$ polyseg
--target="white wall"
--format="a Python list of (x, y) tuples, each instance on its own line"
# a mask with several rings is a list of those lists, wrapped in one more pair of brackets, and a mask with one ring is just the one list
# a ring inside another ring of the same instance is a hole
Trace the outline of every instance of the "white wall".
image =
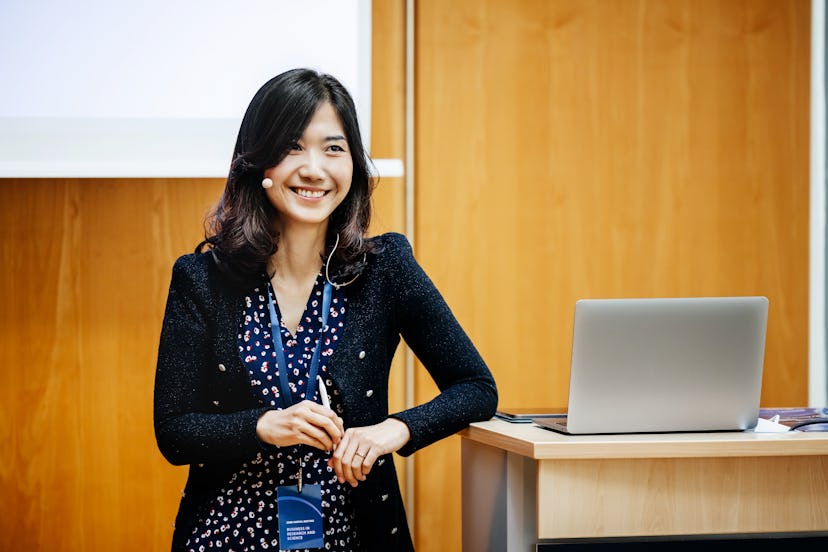
[(271, 77), (289, 68), (306, 65), (338, 77), (354, 95), (366, 143), (370, 148), (371, 32), (371, 0), (320, 0), (306, 1), (256, 0), (142, 0), (136, 3), (113, 0), (6, 0), (0, 3), (0, 74), (4, 75), (0, 93), (0, 177), (55, 176), (73, 177), (118, 176), (226, 176), (238, 126), (245, 109), (256, 90)]

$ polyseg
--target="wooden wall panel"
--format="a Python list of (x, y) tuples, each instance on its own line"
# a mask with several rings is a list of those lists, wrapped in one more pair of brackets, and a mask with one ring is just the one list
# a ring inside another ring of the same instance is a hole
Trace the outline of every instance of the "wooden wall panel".
[(156, 351), (172, 263), (177, 256), (192, 250), (202, 236), (202, 218), (222, 187), (221, 181), (183, 180), (20, 180), (0, 181), (2, 275), (0, 279), (3, 300), (1, 360), (6, 369), (0, 372), (0, 437), (6, 445), (0, 451), (0, 488), (11, 515), (1, 516), (0, 527), (5, 545), (15, 550), (160, 550), (168, 548), (186, 469), (169, 466), (156, 449), (152, 423), (152, 394)]
[[(807, 402), (808, 296), (809, 0), (456, 0), (418, 0), (416, 15), (416, 253), (495, 372), (503, 405), (565, 405), (567, 398), (573, 306), (579, 298), (763, 294), (771, 300), (762, 404), (769, 406), (795, 405)], [(459, 549), (459, 445), (456, 437), (420, 452), (416, 460), (417, 541), (420, 551)], [(436, 392), (423, 370), (417, 374), (417, 400), (425, 400)]]
[[(372, 65), (372, 114), (371, 157), (379, 159), (405, 159), (405, 0), (384, 0), (373, 2), (372, 21), (373, 30), (372, 39), (373, 52)], [(374, 193), (374, 218), (371, 233), (376, 234), (389, 231), (405, 232), (405, 190), (403, 177), (382, 177)]]
[[(378, 159), (405, 159), (405, 0), (383, 0), (372, 3), (372, 116), (371, 157)], [(405, 182), (403, 177), (381, 177), (375, 189), (373, 205), (374, 209), (370, 234), (375, 235), (385, 232), (405, 233)], [(405, 365), (405, 345), (401, 344), (394, 358), (389, 384), (389, 408), (391, 412), (397, 412), (405, 409), (406, 397)], [(404, 500), (406, 496), (405, 479), (410, 463), (398, 455), (393, 455)]]

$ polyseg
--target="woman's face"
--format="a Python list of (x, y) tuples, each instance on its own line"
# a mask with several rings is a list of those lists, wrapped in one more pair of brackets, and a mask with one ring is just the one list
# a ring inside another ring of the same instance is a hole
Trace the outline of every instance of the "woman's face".
[(318, 107), (301, 137), (279, 164), (264, 171), (264, 176), (273, 180), (273, 186), (264, 190), (270, 202), (280, 214), (280, 231), (291, 225), (317, 225), (325, 223), (336, 208), (345, 198), (350, 188), (353, 174), (353, 163), (343, 125), (333, 106), (327, 101)]

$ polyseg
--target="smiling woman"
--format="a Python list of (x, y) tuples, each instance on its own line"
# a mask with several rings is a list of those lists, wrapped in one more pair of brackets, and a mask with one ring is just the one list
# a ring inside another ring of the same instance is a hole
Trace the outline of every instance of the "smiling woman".
[[(363, 237), (370, 221), (370, 196), (373, 185), (353, 101), (347, 91), (335, 78), (305, 70), (291, 70), (271, 79), (254, 96), (242, 121), (226, 188), (212, 219), (212, 233), (202, 245), (212, 246), (214, 255), (222, 257), (225, 274), (244, 283), (257, 282), (263, 264), (277, 251), (279, 242), (284, 240), (284, 224), (301, 221), (304, 216), (321, 224), (320, 213), (328, 209), (323, 218), (331, 217), (330, 243), (339, 234), (340, 244), (333, 253), (338, 276), (346, 280), (360, 272), (364, 256), (372, 247)], [(328, 192), (324, 201), (315, 204), (310, 196), (322, 190)], [(326, 219), (318, 228), (324, 237), (328, 227)]]
[(279, 164), (264, 171), (264, 176), (272, 182), (266, 189), (266, 194), (271, 203), (281, 215), (278, 219), (278, 230), (282, 235), (287, 224), (325, 224), (328, 218), (349, 193), (353, 170), (353, 164), (342, 124), (334, 108), (328, 101), (318, 107), (302, 136), (292, 147)]
[[(217, 546), (235, 550), (323, 548), (336, 551), (409, 550), (413, 548), (391, 453), (406, 455), (494, 414), (498, 394), (490, 371), (428, 277), (414, 259), (406, 238), (394, 233), (367, 238), (373, 186), (351, 96), (335, 78), (298, 68), (272, 78), (254, 95), (242, 122), (226, 187), (212, 215), (208, 235), (195, 252), (175, 262), (160, 342), (155, 385), (155, 428), (159, 449), (172, 464), (190, 464), (190, 473), (175, 525), (172, 550), (196, 550)], [(442, 392), (428, 403), (389, 414), (388, 381), (392, 359), (402, 336), (438, 384)]]

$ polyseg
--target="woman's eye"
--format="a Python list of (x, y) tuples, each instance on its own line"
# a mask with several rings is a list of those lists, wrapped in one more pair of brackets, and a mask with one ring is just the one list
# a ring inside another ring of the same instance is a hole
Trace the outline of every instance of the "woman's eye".
[(299, 151), (301, 150), (301, 146), (296, 142), (294, 142), (290, 144), (289, 149), (291, 151)]
[(345, 152), (345, 150), (342, 146), (334, 144), (333, 144), (329, 146), (329, 150), (335, 152)]

